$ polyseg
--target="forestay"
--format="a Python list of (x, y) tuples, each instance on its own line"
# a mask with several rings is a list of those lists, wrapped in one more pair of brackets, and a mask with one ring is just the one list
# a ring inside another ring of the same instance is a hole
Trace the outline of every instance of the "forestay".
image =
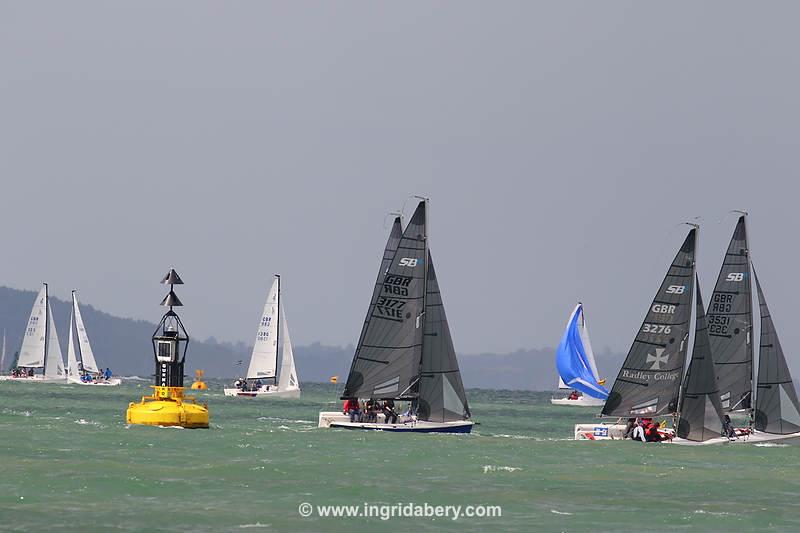
[(421, 202), (415, 211), (398, 244), (397, 249), (382, 279), (381, 289), (375, 295), (370, 305), (371, 313), (352, 365), (342, 398), (358, 398), (395, 399), (409, 397), (408, 393), (419, 371), (422, 343), (422, 322), (426, 243), (426, 220), (425, 203)]
[(656, 415), (676, 412), (684, 362), (686, 355), (694, 280), (696, 229), (691, 229), (671, 264), (669, 270), (648, 310), (644, 321), (638, 332), (614, 384), (602, 412), (604, 416), (620, 416)]
[(725, 411), (750, 408), (751, 404), (753, 350), (751, 341), (753, 321), (751, 276), (745, 216), (740, 216), (725, 256), (711, 299), (708, 314), (710, 346), (715, 365), (722, 406)]
[(695, 279), (697, 293), (696, 302), (696, 322), (694, 343), (689, 367), (685, 377), (677, 430), (677, 435), (682, 438), (694, 441), (704, 441), (721, 436), (722, 430), (722, 411), (710, 349), (706, 316), (698, 280)]
[(756, 399), (755, 428), (760, 431), (776, 434), (786, 434), (800, 432), (800, 404), (786, 360), (758, 278), (755, 275), (761, 318), (761, 332)]

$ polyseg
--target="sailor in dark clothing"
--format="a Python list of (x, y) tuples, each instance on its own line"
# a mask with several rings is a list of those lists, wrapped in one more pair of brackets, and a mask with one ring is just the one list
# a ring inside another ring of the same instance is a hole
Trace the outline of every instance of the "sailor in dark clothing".
[(655, 421), (650, 421), (648, 425), (645, 428), (645, 436), (647, 442), (661, 442), (663, 439), (662, 435), (658, 432), (659, 426)]
[(726, 414), (723, 419), (722, 435), (728, 438), (736, 438), (736, 433), (731, 421), (730, 417)]
[(398, 416), (394, 408), (394, 400), (388, 399), (384, 401), (382, 409), (385, 417), (385, 423), (390, 423), (394, 424), (397, 422)]
[(629, 418), (626, 427), (623, 437), (625, 439), (633, 439), (634, 428), (638, 425), (636, 424), (637, 418)]

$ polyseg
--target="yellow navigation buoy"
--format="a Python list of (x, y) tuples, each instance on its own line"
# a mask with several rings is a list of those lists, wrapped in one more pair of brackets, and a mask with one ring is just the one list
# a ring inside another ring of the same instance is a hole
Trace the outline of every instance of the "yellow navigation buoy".
[(202, 379), (204, 375), (204, 371), (199, 369), (195, 370), (195, 376), (194, 381), (191, 386), (191, 390), (207, 390), (207, 385)]
[(174, 284), (184, 284), (175, 270), (171, 268), (161, 283), (170, 285), (170, 292), (160, 304), (169, 307), (169, 311), (165, 313), (152, 337), (156, 368), (155, 376), (154, 395), (142, 397), (139, 403), (131, 402), (128, 407), (126, 419), (129, 424), (136, 424), (162, 426), (178, 426), (186, 428), (209, 428), (209, 414), (207, 404), (197, 402), (194, 396), (184, 396), (183, 375), (186, 352), (188, 347), (189, 337), (178, 315), (173, 310), (173, 306), (183, 306), (174, 291)]

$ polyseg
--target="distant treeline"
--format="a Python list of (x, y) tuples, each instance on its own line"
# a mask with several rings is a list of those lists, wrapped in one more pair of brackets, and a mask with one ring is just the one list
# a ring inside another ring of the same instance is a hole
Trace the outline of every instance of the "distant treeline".
[[(146, 377), (153, 374), (152, 348), (150, 338), (157, 325), (151, 322), (115, 317), (96, 309), (90, 305), (81, 304), (82, 315), (99, 365), (110, 367), (116, 375), (135, 375)], [(460, 355), (459, 359), (465, 386), (483, 388), (531, 390), (552, 390), (558, 381), (554, 365), (554, 349), (536, 350), (521, 350), (506, 354)], [(194, 369), (204, 369), (208, 377), (234, 377), (245, 371), (250, 357), (251, 346), (243, 342), (234, 343), (218, 342), (212, 337), (204, 341), (191, 341), (188, 358), (187, 374), (192, 375)], [(337, 375), (344, 380), (348, 371), (354, 350), (354, 346), (338, 347), (315, 344), (293, 347), (300, 381), (327, 382), (331, 376)], [(9, 367), (19, 347), (36, 292), (0, 287), (0, 328), (7, 331), (7, 353), (4, 371)], [(66, 359), (67, 334), (70, 306), (68, 302), (50, 298), (63, 352)], [(613, 382), (624, 355), (604, 353), (597, 356), (601, 376)]]

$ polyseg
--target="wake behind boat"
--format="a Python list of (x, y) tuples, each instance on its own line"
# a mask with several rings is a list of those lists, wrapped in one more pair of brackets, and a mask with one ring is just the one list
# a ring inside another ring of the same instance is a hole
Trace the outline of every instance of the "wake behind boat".
[[(273, 398), (299, 398), (301, 393), (293, 356), (293, 352), (287, 323), (281, 297), (281, 277), (276, 274), (264, 307), (246, 376), (237, 380), (233, 387), (223, 389), (226, 396)], [(279, 358), (281, 371), (277, 374)]]
[(600, 380), (589, 338), (582, 304), (578, 303), (572, 313), (563, 336), (556, 353), (556, 364), (559, 375), (559, 389), (571, 389), (572, 393), (563, 398), (551, 398), (551, 404), (555, 405), (570, 406), (595, 407), (604, 405), (608, 392), (603, 385), (605, 380)]
[[(76, 292), (72, 290), (72, 306), (70, 318), (68, 342), (68, 356), (67, 381), (72, 384), (98, 386), (118, 386), (122, 383), (120, 378), (112, 378), (110, 370), (104, 371), (98, 367), (81, 314)], [(77, 344), (74, 340), (74, 332), (77, 336)]]
[[(36, 297), (28, 322), (16, 364), (9, 375), (0, 376), (0, 380), (37, 383), (65, 383), (65, 375), (63, 358), (52, 314), (49, 298), (48, 285), (45, 282)], [(41, 368), (41, 375), (37, 372)]]
[[(368, 310), (341, 400), (347, 400), (344, 411), (324, 411), (319, 414), (319, 427), (421, 433), (469, 433), (473, 425), (428, 243), (426, 217), (427, 199), (419, 203), (404, 232), (399, 216), (394, 220)], [(408, 401), (408, 409), (405, 415), (398, 415), (394, 406), (397, 401)], [(358, 398), (369, 398), (365, 405)]]

